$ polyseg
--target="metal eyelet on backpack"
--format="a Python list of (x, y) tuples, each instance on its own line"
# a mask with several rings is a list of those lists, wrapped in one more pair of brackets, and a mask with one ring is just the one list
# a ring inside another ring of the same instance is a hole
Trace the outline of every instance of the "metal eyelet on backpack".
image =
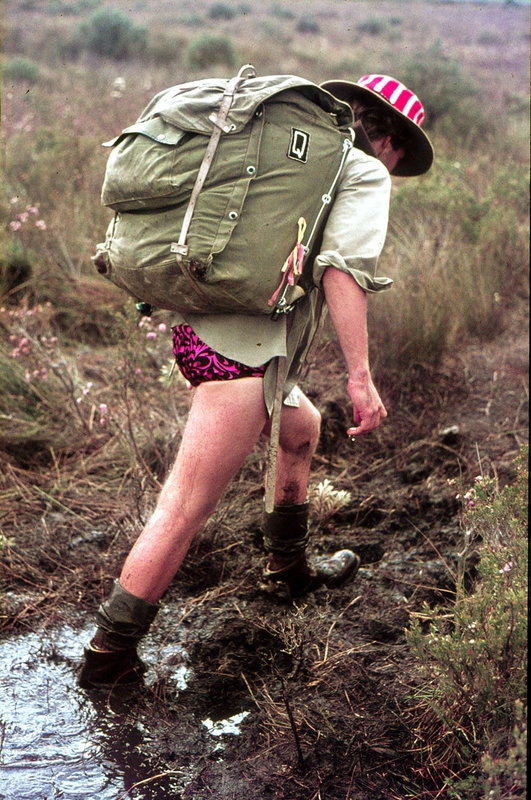
[(324, 194), (321, 199), (324, 204), (330, 204), (332, 200), (332, 198), (330, 194)]
[(228, 215), (229, 219), (234, 221), (234, 220), (238, 219), (239, 214), (235, 211), (231, 211)]
[(252, 176), (256, 174), (256, 167), (252, 166), (248, 166), (246, 170), (247, 174)]

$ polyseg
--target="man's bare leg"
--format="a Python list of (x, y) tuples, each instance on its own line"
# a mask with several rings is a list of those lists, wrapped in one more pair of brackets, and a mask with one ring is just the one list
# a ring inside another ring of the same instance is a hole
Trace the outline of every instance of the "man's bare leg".
[(176, 460), (165, 482), (153, 513), (125, 561), (119, 581), (121, 586), (131, 594), (153, 603), (160, 599), (179, 568), (195, 535), (204, 525), (214, 510), (224, 490), (251, 450), (258, 438), (267, 418), (263, 397), (263, 382), (261, 378), (244, 378), (232, 381), (201, 384), (196, 390)]

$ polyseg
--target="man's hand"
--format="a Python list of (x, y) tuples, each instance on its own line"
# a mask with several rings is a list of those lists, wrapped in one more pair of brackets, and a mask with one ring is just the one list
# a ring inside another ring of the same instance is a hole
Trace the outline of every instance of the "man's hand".
[(347, 435), (352, 436), (367, 433), (378, 427), (383, 419), (387, 416), (387, 412), (368, 372), (349, 377), (347, 388), (352, 404), (354, 422), (356, 427), (352, 427), (347, 430)]

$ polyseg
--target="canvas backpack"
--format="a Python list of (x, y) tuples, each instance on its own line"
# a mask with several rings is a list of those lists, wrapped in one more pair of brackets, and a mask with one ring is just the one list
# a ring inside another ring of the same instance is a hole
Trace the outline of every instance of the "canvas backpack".
[(232, 80), (208, 79), (174, 86), (156, 95), (135, 123), (106, 145), (111, 146), (102, 191), (102, 203), (115, 211), (104, 242), (99, 245), (94, 260), (99, 272), (141, 301), (157, 307), (187, 313), (281, 314), (293, 307), (294, 302), (312, 288), (311, 267), (342, 168), (353, 142), (351, 108), (309, 81), (292, 75), (256, 77), (253, 67), (246, 66)]

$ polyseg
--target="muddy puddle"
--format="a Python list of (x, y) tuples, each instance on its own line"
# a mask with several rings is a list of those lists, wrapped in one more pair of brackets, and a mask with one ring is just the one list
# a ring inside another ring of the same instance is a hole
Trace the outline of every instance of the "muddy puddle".
[[(45, 634), (29, 633), (0, 642), (0, 800), (120, 800), (131, 797), (137, 800), (161, 800), (179, 796), (179, 790), (186, 778), (182, 769), (171, 769), (152, 755), (149, 721), (133, 712), (131, 696), (93, 696), (77, 688), (75, 678), (81, 651), (90, 635), (90, 629), (63, 628)], [(214, 722), (209, 718), (197, 722), (197, 739), (210, 739), (212, 752), (222, 750), (225, 737), (239, 734), (239, 726), (245, 714)], [(174, 694), (185, 689), (190, 672), (183, 664), (172, 667), (169, 679)], [(158, 646), (155, 654), (147, 647), (142, 650), (148, 663), (171, 663), (175, 655), (170, 646)], [(146, 683), (153, 685), (159, 677), (148, 672)]]

